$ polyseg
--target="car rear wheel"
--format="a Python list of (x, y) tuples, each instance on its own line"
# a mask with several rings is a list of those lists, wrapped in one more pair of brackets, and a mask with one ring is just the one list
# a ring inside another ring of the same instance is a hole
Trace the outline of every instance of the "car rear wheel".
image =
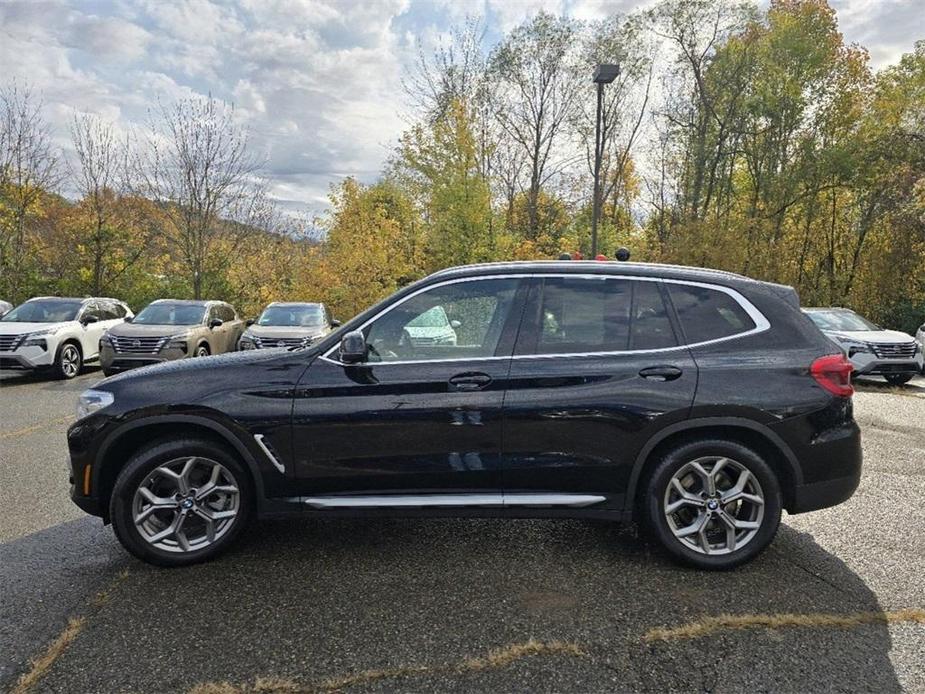
[(68, 342), (61, 346), (54, 366), (55, 373), (59, 378), (67, 380), (75, 378), (80, 372), (82, 368), (82, 355), (78, 346), (74, 343)]
[(193, 439), (157, 443), (135, 455), (117, 477), (110, 503), (110, 513), (117, 538), (135, 556), (147, 562), (163, 566), (182, 566), (213, 558), (232, 544), (247, 523), (253, 501), (249, 477), (240, 462), (227, 450), (211, 442)]
[(674, 558), (702, 569), (729, 569), (751, 560), (773, 540), (779, 525), (782, 506), (780, 488), (776, 475), (758, 453), (737, 442), (710, 439), (691, 442), (669, 451), (656, 466), (647, 486), (645, 508), (647, 525), (665, 548)]
[(893, 386), (898, 386), (903, 385), (910, 381), (913, 377), (913, 374), (888, 374), (884, 376), (884, 377), (889, 384)]

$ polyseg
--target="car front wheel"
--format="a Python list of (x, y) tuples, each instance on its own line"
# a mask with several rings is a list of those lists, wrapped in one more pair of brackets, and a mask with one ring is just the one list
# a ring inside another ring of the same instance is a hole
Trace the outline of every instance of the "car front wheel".
[(163, 566), (182, 566), (213, 558), (231, 545), (247, 523), (252, 503), (250, 480), (242, 465), (230, 452), (211, 442), (192, 439), (159, 442), (133, 456), (117, 478), (110, 503), (110, 513), (117, 538), (135, 556), (147, 562)]
[(55, 373), (59, 378), (67, 380), (75, 378), (80, 372), (82, 368), (82, 355), (79, 348), (74, 344), (69, 342), (64, 344), (60, 349), (55, 365)]
[(884, 376), (886, 380), (890, 385), (895, 386), (899, 386), (903, 385), (907, 383), (913, 378), (913, 374), (888, 374)]
[(749, 561), (771, 543), (779, 525), (782, 505), (780, 487), (776, 475), (758, 453), (739, 443), (721, 440), (701, 440), (682, 445), (668, 452), (657, 465), (648, 483), (645, 501), (646, 522), (659, 541), (674, 558), (702, 569), (729, 569)]

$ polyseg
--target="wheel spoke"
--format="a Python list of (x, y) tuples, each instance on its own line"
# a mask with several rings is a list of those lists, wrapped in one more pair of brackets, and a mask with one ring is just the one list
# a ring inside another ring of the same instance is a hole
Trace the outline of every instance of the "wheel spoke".
[(171, 525), (160, 532), (149, 537), (148, 540), (151, 544), (157, 544), (177, 534), (183, 526), (186, 516), (186, 511), (181, 509), (176, 514)]
[(759, 505), (764, 505), (763, 497), (745, 492), (745, 489), (752, 477), (751, 473), (744, 468), (740, 473), (737, 481), (735, 485), (721, 495), (721, 501), (723, 505), (727, 505), (736, 501), (743, 500)]
[(665, 513), (672, 514), (684, 506), (691, 506), (702, 507), (705, 505), (703, 499), (687, 491), (677, 478), (673, 478), (671, 482), (672, 486), (679, 496), (677, 500), (665, 506)]
[(196, 508), (196, 514), (205, 521), (206, 533), (206, 538), (210, 543), (214, 541), (215, 537), (215, 520), (211, 515), (204, 513), (202, 508)]
[(195, 466), (197, 459), (196, 457), (192, 457), (187, 460), (177, 478), (178, 487), (181, 494), (188, 494), (191, 488), (190, 481), (190, 474)]
[(155, 512), (159, 510), (172, 509), (178, 508), (178, 503), (174, 498), (156, 496), (147, 487), (139, 487), (138, 494), (142, 496), (149, 505), (140, 512), (133, 520), (136, 525), (141, 524)]
[(711, 473), (706, 470), (700, 463), (695, 462), (691, 464), (691, 468), (701, 477), (703, 483), (704, 491), (709, 495), (715, 494), (715, 487), (714, 480)]
[(199, 506), (197, 512), (204, 518), (212, 521), (216, 521), (234, 517), (238, 511), (234, 510), (230, 510), (218, 511), (207, 506)]

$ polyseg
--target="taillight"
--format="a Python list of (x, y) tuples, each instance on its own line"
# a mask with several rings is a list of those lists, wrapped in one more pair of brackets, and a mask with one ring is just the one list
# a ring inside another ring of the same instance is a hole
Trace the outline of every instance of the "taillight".
[(810, 371), (814, 379), (827, 391), (837, 396), (846, 397), (852, 396), (854, 391), (851, 381), (852, 363), (842, 354), (825, 355), (817, 359), (812, 363)]

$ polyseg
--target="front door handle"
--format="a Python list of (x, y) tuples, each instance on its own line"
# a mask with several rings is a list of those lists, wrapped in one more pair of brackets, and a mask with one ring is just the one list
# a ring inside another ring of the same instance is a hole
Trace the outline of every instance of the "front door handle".
[(641, 377), (657, 381), (671, 381), (680, 377), (684, 372), (678, 367), (667, 365), (660, 365), (644, 368), (638, 373)]
[(448, 380), (452, 390), (464, 392), (478, 391), (486, 387), (492, 380), (490, 376), (486, 374), (478, 372), (468, 372), (453, 376)]

